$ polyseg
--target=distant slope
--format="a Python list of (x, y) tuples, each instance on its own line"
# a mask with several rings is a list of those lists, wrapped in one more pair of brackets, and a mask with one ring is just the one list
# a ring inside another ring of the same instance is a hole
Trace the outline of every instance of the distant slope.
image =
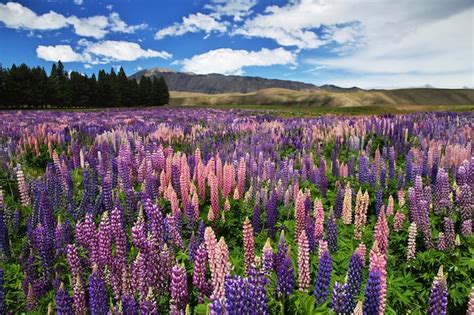
[(270, 88), (248, 93), (233, 93), (213, 94), (182, 92), (171, 92), (171, 105), (265, 105), (310, 106), (345, 107), (363, 106), (384, 105), (392, 106), (401, 105), (465, 105), (474, 104), (474, 89), (434, 89), (430, 88), (418, 89), (376, 90), (362, 90), (351, 92), (341, 92), (330, 90), (319, 90), (321, 89), (299, 91), (277, 88)]
[(163, 76), (171, 91), (179, 91), (203, 93), (212, 94), (229, 93), (237, 92), (242, 93), (248, 93), (269, 88), (283, 88), (297, 91), (311, 89), (317, 89), (317, 86), (310, 84), (300, 82), (274, 79), (269, 79), (258, 77), (239, 76), (231, 75), (227, 76), (219, 74), (214, 74), (200, 75), (189, 73), (177, 72), (169, 69), (155, 68), (140, 71), (129, 77), (138, 80), (143, 76), (153, 77), (156, 76)]

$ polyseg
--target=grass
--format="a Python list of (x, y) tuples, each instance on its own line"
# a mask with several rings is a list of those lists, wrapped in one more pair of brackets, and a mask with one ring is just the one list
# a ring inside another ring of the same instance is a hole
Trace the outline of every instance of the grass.
[(384, 106), (373, 105), (369, 106), (339, 107), (304, 106), (268, 105), (193, 105), (191, 106), (169, 106), (168, 108), (178, 107), (179, 108), (198, 108), (233, 109), (240, 109), (257, 111), (259, 112), (264, 111), (282, 117), (309, 117), (325, 115), (362, 115), (385, 114), (406, 114), (425, 111), (445, 111), (468, 112), (474, 112), (474, 105), (406, 105)]

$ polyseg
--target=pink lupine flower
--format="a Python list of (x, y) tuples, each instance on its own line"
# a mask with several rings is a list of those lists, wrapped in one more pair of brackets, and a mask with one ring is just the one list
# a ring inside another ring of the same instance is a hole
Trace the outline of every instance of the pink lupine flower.
[(321, 239), (320, 241), (319, 239), (318, 247), (319, 245), (319, 250), (318, 255), (320, 256), (326, 251), (328, 251), (328, 245), (327, 241)]
[(366, 224), (367, 217), (367, 213), (369, 198), (367, 190), (363, 195), (360, 189), (359, 190), (356, 197), (356, 203), (354, 219), (354, 237), (356, 240), (360, 240), (362, 236), (362, 232)]
[(208, 177), (208, 180), (210, 189), (211, 211), (213, 212), (212, 217), (215, 219), (219, 218), (220, 213), (219, 204), (218, 186), (217, 179), (214, 174), (214, 173), (211, 172)]
[(384, 314), (386, 296), (387, 284), (387, 276), (386, 265), (387, 263), (385, 255), (381, 250), (377, 240), (375, 240), (369, 256), (370, 263), (369, 270), (377, 269), (381, 273), (380, 284), (380, 297), (379, 310), (379, 314)]
[(226, 197), (230, 195), (234, 187), (235, 176), (235, 172), (234, 167), (233, 165), (227, 162), (226, 162), (224, 166), (223, 173), (223, 196)]
[(416, 255), (416, 241), (417, 227), (415, 222), (410, 223), (408, 240), (407, 253), (407, 261), (410, 261), (414, 259)]
[(19, 190), (21, 204), (26, 207), (30, 205), (31, 203), (30, 197), (28, 193), (27, 185), (25, 179), (24, 174), (21, 168), (21, 166), (19, 163), (18, 167), (17, 172), (18, 192)]
[(365, 244), (364, 243), (360, 243), (356, 250), (359, 254), (362, 259), (364, 265), (365, 265), (365, 261), (366, 253), (367, 249)]
[(401, 208), (405, 205), (404, 190), (402, 189), (400, 189), (397, 194), (399, 207)]
[(195, 218), (193, 218), (197, 221), (198, 220), (200, 216), (199, 205), (199, 198), (197, 193), (195, 191), (193, 194), (191, 203), (192, 203), (194, 210)]
[(216, 237), (212, 228), (208, 226), (205, 231), (204, 238), (204, 243), (206, 248), (211, 276), (211, 281), (213, 293), (214, 296), (221, 298), (224, 296), (224, 285), (225, 277), (223, 271), (222, 263), (220, 246), (218, 245)]
[(390, 195), (388, 200), (388, 204), (386, 210), (386, 214), (387, 216), (391, 216), (393, 215), (394, 205), (394, 200), (392, 195)]
[(308, 240), (306, 236), (306, 232), (303, 230), (299, 236), (298, 241), (298, 283), (300, 291), (307, 292), (309, 287), (310, 279), (309, 253), (309, 245)]
[(246, 166), (245, 159), (242, 157), (241, 157), (238, 170), (238, 183), (237, 185), (239, 196), (243, 196), (244, 194), (245, 189), (246, 173)]
[(240, 198), (241, 197), (237, 186), (236, 186), (234, 190), (233, 197), (234, 200), (239, 200)]
[(321, 202), (319, 198), (316, 198), (314, 202), (314, 212), (315, 222), (314, 233), (315, 241), (319, 241), (323, 238), (324, 228), (324, 210)]
[(397, 211), (394, 217), (394, 221), (393, 225), (394, 231), (398, 232), (402, 230), (404, 222), (406, 218), (405, 214), (399, 210), (400, 211)]
[(382, 253), (387, 257), (388, 253), (388, 244), (389, 232), (388, 225), (385, 214), (385, 211), (381, 211), (378, 218), (375, 228), (374, 235), (375, 240), (378, 242), (378, 245)]
[(300, 191), (296, 200), (295, 207), (295, 218), (296, 224), (295, 231), (295, 235), (299, 235), (305, 228), (306, 215), (304, 202), (305, 198), (305, 195)]
[(349, 184), (349, 182), (344, 190), (344, 199), (343, 204), (342, 219), (343, 223), (347, 225), (352, 223), (352, 190)]
[(246, 217), (246, 218), (243, 225), (243, 232), (244, 254), (244, 259), (245, 270), (246, 274), (248, 274), (254, 263), (255, 258), (254, 251), (254, 243), (253, 228), (250, 221), (248, 217)]

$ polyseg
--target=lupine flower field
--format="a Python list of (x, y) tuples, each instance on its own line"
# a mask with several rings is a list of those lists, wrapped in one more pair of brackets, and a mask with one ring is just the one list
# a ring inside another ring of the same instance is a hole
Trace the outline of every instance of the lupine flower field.
[(474, 113), (424, 113), (396, 116), (321, 117), (315, 118), (278, 118), (267, 113), (233, 110), (168, 108), (141, 110), (112, 110), (92, 112), (30, 111), (0, 112), (0, 314), (372, 314), (474, 314), (474, 242), (472, 225), (474, 181)]

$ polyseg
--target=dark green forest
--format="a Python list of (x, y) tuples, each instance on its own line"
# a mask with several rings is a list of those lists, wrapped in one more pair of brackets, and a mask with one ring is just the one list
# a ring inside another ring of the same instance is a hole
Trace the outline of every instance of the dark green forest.
[(108, 72), (101, 70), (95, 75), (88, 76), (76, 71), (67, 72), (60, 60), (59, 62), (52, 64), (49, 76), (43, 67), (30, 67), (24, 63), (18, 66), (14, 64), (9, 68), (0, 67), (0, 109), (34, 108), (38, 109), (45, 108), (94, 108), (117, 107), (158, 106), (169, 104), (169, 91), (165, 81), (162, 77), (156, 78), (142, 77), (140, 81), (128, 79), (122, 66), (117, 74), (113, 68)]

